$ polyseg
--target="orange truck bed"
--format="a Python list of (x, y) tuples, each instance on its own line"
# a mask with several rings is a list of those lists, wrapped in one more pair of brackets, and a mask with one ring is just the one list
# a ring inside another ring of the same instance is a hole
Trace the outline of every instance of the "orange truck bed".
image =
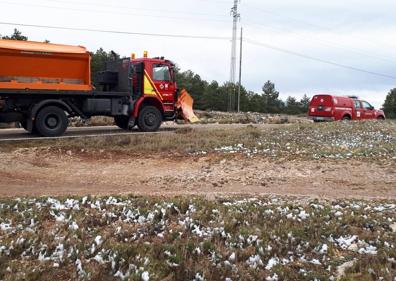
[(91, 84), (90, 73), (90, 55), (86, 48), (79, 46), (71, 46), (28, 41), (0, 40), (0, 89), (30, 90), (81, 91), (89, 91), (93, 89)]

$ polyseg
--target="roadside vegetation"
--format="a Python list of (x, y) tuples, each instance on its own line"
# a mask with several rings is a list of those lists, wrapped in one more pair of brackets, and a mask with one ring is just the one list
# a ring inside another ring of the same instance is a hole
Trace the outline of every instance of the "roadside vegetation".
[(396, 203), (388, 201), (373, 202), (359, 201), (324, 201), (303, 199), (270, 197), (260, 198), (235, 199), (226, 198), (209, 201), (198, 198), (180, 198), (163, 200), (158, 198), (114, 197), (84, 197), (80, 198), (39, 198), (0, 200), (0, 279), (5, 281), (12, 280), (245, 280), (392, 280), (396, 274)]
[(75, 153), (120, 152), (126, 156), (134, 154), (164, 153), (168, 155), (203, 155), (211, 153), (222, 154), (241, 154), (247, 157), (262, 156), (275, 161), (299, 159), (307, 160), (312, 159), (356, 159), (363, 158), (369, 160), (391, 160), (396, 161), (396, 123), (392, 121), (381, 122), (377, 121), (369, 121), (365, 122), (343, 122), (316, 124), (297, 124), (275, 125), (249, 125), (242, 127), (238, 126), (226, 129), (222, 128), (188, 127), (180, 127), (179, 129), (166, 131), (159, 134), (142, 134), (119, 136), (104, 136), (100, 137), (72, 139), (23, 141), (14, 143), (3, 144), (0, 149), (6, 151), (36, 147), (40, 149), (63, 152), (69, 151)]

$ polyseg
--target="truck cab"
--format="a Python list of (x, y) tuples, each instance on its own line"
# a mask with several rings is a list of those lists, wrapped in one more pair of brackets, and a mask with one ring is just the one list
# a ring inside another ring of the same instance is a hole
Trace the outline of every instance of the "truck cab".
[(152, 58), (147, 58), (146, 53), (143, 58), (135, 59), (134, 55), (130, 58), (126, 58), (108, 63), (105, 70), (97, 74), (97, 81), (96, 89), (105, 92), (126, 92), (130, 94), (131, 98), (130, 107), (128, 111), (128, 115), (118, 116), (115, 117), (115, 122), (120, 128), (129, 129), (137, 125), (141, 131), (156, 131), (160, 126), (162, 121), (170, 121), (175, 120), (177, 114), (176, 109), (177, 96), (178, 91), (175, 79), (174, 66), (173, 62), (162, 57)]

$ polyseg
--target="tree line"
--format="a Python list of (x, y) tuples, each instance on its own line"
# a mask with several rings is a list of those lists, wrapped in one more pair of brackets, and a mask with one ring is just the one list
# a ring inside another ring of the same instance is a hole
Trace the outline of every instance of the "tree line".
[[(229, 100), (231, 94), (232, 106), (235, 111), (237, 96), (237, 85), (229, 83), (220, 84), (216, 81), (209, 82), (203, 79), (197, 74), (190, 70), (182, 71), (176, 67), (176, 78), (179, 88), (185, 88), (191, 95), (194, 99), (194, 109), (206, 110), (227, 111), (230, 107)], [(288, 114), (295, 115), (307, 113), (310, 100), (306, 94), (299, 100), (294, 97), (290, 96), (284, 101), (280, 99), (279, 94), (273, 82), (267, 81), (263, 85), (260, 93), (248, 90), (242, 85), (240, 95), (240, 110), (244, 112), (256, 112), (278, 114)], [(92, 53), (91, 68), (92, 80), (95, 84), (95, 73), (105, 70), (107, 61), (108, 62), (120, 59), (120, 55), (113, 51), (106, 52), (103, 48), (99, 48), (97, 51)], [(396, 118), (396, 88), (390, 91), (387, 96), (383, 106), (385, 112), (388, 118)], [(0, 36), (1, 39), (16, 40), (28, 40), (28, 37), (23, 35), (19, 30), (14, 29), (14, 33), (9, 36)]]
[[(201, 77), (190, 70), (182, 72), (176, 70), (176, 80), (180, 88), (185, 88), (191, 95), (194, 99), (194, 108), (204, 110), (228, 111), (229, 107), (229, 100), (231, 94), (232, 106), (234, 112), (236, 109), (238, 85), (229, 83), (225, 83), (221, 85), (216, 81), (209, 82), (202, 79)], [(285, 102), (280, 99), (280, 95), (273, 82), (267, 80), (264, 84), (260, 93), (247, 90), (243, 85), (241, 85), (240, 98), (240, 110), (244, 112), (278, 113), (293, 114), (303, 114), (308, 111), (309, 99), (306, 95), (300, 100), (289, 96)]]

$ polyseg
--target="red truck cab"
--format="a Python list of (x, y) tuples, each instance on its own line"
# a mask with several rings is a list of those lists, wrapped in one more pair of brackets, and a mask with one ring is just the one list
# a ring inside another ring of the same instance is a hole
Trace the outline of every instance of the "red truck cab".
[(309, 111), (308, 116), (316, 122), (330, 121), (349, 120), (360, 120), (375, 119), (384, 120), (385, 118), (385, 113), (381, 110), (376, 110), (372, 105), (365, 101), (361, 100), (356, 97), (347, 97), (335, 96), (327, 94), (320, 94), (314, 96), (311, 101), (309, 107)]

